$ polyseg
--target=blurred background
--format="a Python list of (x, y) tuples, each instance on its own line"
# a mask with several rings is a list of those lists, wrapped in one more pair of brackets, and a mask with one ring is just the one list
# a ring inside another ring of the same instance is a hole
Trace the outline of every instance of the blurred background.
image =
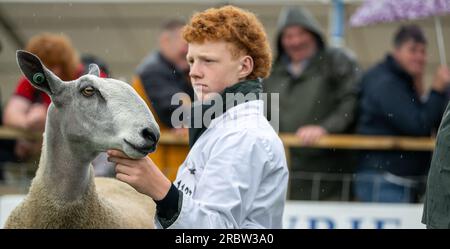
[[(276, 44), (277, 22), (283, 8), (300, 6), (309, 10), (318, 22), (330, 47), (340, 48), (360, 64), (358, 70), (365, 71), (384, 59), (386, 53), (392, 50), (392, 38), (401, 25), (416, 24), (421, 28), (427, 40), (427, 60), (423, 80), (426, 90), (430, 89), (436, 72), (441, 64), (442, 52), (440, 53), (436, 36), (436, 23), (432, 17), (415, 20), (396, 21), (356, 27), (350, 25), (350, 19), (363, 4), (364, 0), (244, 0), (234, 1), (200, 0), (193, 1), (185, 0), (74, 0), (70, 1), (56, 0), (36, 0), (32, 1), (20, 0), (0, 0), (0, 92), (1, 106), (5, 107), (16, 90), (18, 80), (21, 74), (15, 60), (15, 50), (24, 48), (33, 36), (46, 32), (66, 35), (71, 40), (79, 55), (93, 55), (106, 65), (104, 70), (110, 77), (123, 80), (139, 88), (134, 82), (138, 67), (147, 55), (158, 48), (158, 37), (161, 32), (161, 25), (172, 19), (188, 20), (193, 13), (221, 5), (232, 4), (254, 12), (264, 24), (274, 52)], [(341, 174), (318, 172), (319, 178), (341, 182), (337, 196), (327, 198), (320, 195), (321, 189), (320, 185), (314, 185), (308, 198), (297, 198), (290, 194), (285, 213), (285, 226), (289, 228), (424, 228), (421, 222), (423, 196), (408, 203), (387, 204), (379, 203), (366, 204), (355, 198), (352, 190), (355, 172), (349, 171)], [(3, 167), (5, 172), (0, 189), (0, 216), (0, 226), (10, 210), (26, 191), (36, 166), (38, 157), (32, 159), (7, 161)], [(168, 176), (173, 178), (177, 168), (187, 153), (186, 137), (177, 135), (161, 140), (168, 145), (159, 147), (159, 154), (153, 159), (159, 161)], [(417, 151), (432, 151), (434, 147), (433, 136), (420, 136), (420, 140), (410, 141), (413, 145), (419, 143)], [(444, 44), (450, 42), (450, 15), (441, 15), (440, 20)], [(356, 154), (359, 146), (364, 147), (365, 140), (356, 140), (344, 150)], [(310, 172), (299, 175), (291, 170), (291, 178), (305, 177), (314, 182), (318, 175)], [(292, 137), (287, 134), (284, 140), (286, 147), (298, 145), (298, 141), (292, 141)], [(324, 147), (330, 150), (343, 149), (330, 143)], [(381, 147), (375, 144), (370, 149)], [(352, 136), (347, 141), (354, 141)], [(296, 188), (290, 188), (290, 193)], [(173, 159), (170, 163), (167, 158)]]
[[(214, 0), (186, 1), (131, 0), (127, 1), (112, 0), (72, 1), (53, 0), (39, 1), (24, 1), (0, 0), (0, 39), (3, 49), (0, 55), (0, 76), (1, 88), (3, 96), (9, 96), (13, 91), (20, 72), (15, 62), (15, 50), (23, 47), (32, 36), (45, 31), (65, 34), (69, 36), (77, 48), (81, 53), (93, 53), (107, 61), (115, 77), (124, 79), (130, 83), (135, 68), (150, 51), (156, 48), (158, 30), (162, 22), (171, 18), (181, 18), (186, 20), (195, 12), (211, 7), (229, 3), (248, 9), (256, 13), (264, 25), (269, 36), (274, 43), (278, 15), (283, 6), (290, 5), (299, 5), (307, 7), (317, 19), (325, 32), (327, 39), (331, 41), (333, 22), (332, 14), (333, 8), (332, 0), (319, 0), (275, 1), (265, 0), (219, 1)], [(365, 27), (351, 27), (348, 23), (349, 18), (361, 4), (363, 0), (344, 0), (345, 12), (345, 22), (343, 36), (343, 45), (354, 52), (363, 68), (367, 68), (385, 55), (386, 50), (390, 48), (391, 38), (401, 22), (378, 24)], [(430, 82), (433, 74), (439, 63), (439, 59), (433, 19), (424, 19), (410, 22), (420, 24), (429, 39), (428, 58), (426, 82)], [(442, 23), (446, 42), (450, 39), (450, 16), (443, 16)], [(8, 97), (3, 97), (2, 102), (6, 101)]]

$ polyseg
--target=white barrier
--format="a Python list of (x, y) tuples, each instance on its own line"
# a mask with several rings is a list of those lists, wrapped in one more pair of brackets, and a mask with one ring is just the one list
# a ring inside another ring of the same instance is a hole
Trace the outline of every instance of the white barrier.
[(421, 222), (423, 204), (399, 204), (369, 203), (341, 202), (320, 202), (298, 201), (289, 201), (286, 203), (283, 222), (284, 228), (304, 228), (313, 229), (322, 228), (329, 229), (333, 228), (342, 229), (410, 229), (426, 228)]
[[(398, 228), (407, 229), (426, 228), (420, 222), (423, 208), (423, 204), (379, 204), (340, 202), (320, 202), (298, 201), (287, 201), (286, 203), (283, 221), (285, 228), (303, 228), (312, 229), (323, 228), (327, 229), (331, 228), (344, 229), (370, 229), (374, 228), (389, 229), (394, 229)], [(0, 228), (3, 228), (5, 222), (9, 214), (23, 199), (25, 195), (5, 195), (0, 197)]]
[(2, 195), (4, 196), (0, 196), (0, 228), (3, 228), (6, 221), (9, 215), (18, 204), (24, 199), (25, 195)]

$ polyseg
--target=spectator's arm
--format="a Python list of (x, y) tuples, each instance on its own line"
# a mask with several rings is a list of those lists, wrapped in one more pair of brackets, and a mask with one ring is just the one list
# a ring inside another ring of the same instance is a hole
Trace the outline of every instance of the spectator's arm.
[(335, 101), (336, 105), (335, 110), (331, 112), (329, 116), (322, 121), (320, 125), (329, 133), (340, 133), (345, 132), (348, 128), (355, 120), (355, 116), (357, 104), (357, 89), (356, 84), (361, 74), (361, 69), (357, 63), (342, 52), (341, 52), (332, 59), (332, 64), (330, 67), (332, 73), (331, 78), (334, 84), (337, 84), (335, 95)]
[(432, 90), (426, 103), (421, 103), (419, 99), (411, 99), (410, 95), (394, 83), (391, 84), (382, 84), (376, 89), (369, 91), (370, 97), (374, 100), (373, 104), (379, 107), (379, 111), (378, 115), (382, 117), (397, 130), (399, 134), (405, 135), (426, 136), (430, 134), (431, 129), (438, 126), (442, 116), (447, 101), (445, 95), (436, 91)]
[(30, 107), (31, 107), (31, 103), (28, 99), (15, 95), (10, 99), (5, 107), (3, 117), (3, 122), (5, 126), (9, 126), (24, 129), (28, 128), (27, 127), (27, 113)]

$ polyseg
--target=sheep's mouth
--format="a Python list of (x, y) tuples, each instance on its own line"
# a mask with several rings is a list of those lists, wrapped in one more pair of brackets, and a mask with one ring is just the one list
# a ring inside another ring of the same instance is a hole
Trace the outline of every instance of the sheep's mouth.
[(155, 150), (155, 146), (154, 145), (148, 146), (138, 146), (131, 143), (125, 139), (124, 138), (124, 142), (132, 148), (138, 152), (144, 155), (146, 155), (154, 151)]

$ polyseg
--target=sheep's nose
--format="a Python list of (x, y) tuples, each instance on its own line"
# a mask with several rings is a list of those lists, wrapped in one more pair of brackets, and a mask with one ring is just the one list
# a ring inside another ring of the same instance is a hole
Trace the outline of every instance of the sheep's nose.
[(148, 144), (156, 145), (159, 139), (159, 133), (155, 133), (151, 128), (147, 127), (142, 130), (141, 134)]

